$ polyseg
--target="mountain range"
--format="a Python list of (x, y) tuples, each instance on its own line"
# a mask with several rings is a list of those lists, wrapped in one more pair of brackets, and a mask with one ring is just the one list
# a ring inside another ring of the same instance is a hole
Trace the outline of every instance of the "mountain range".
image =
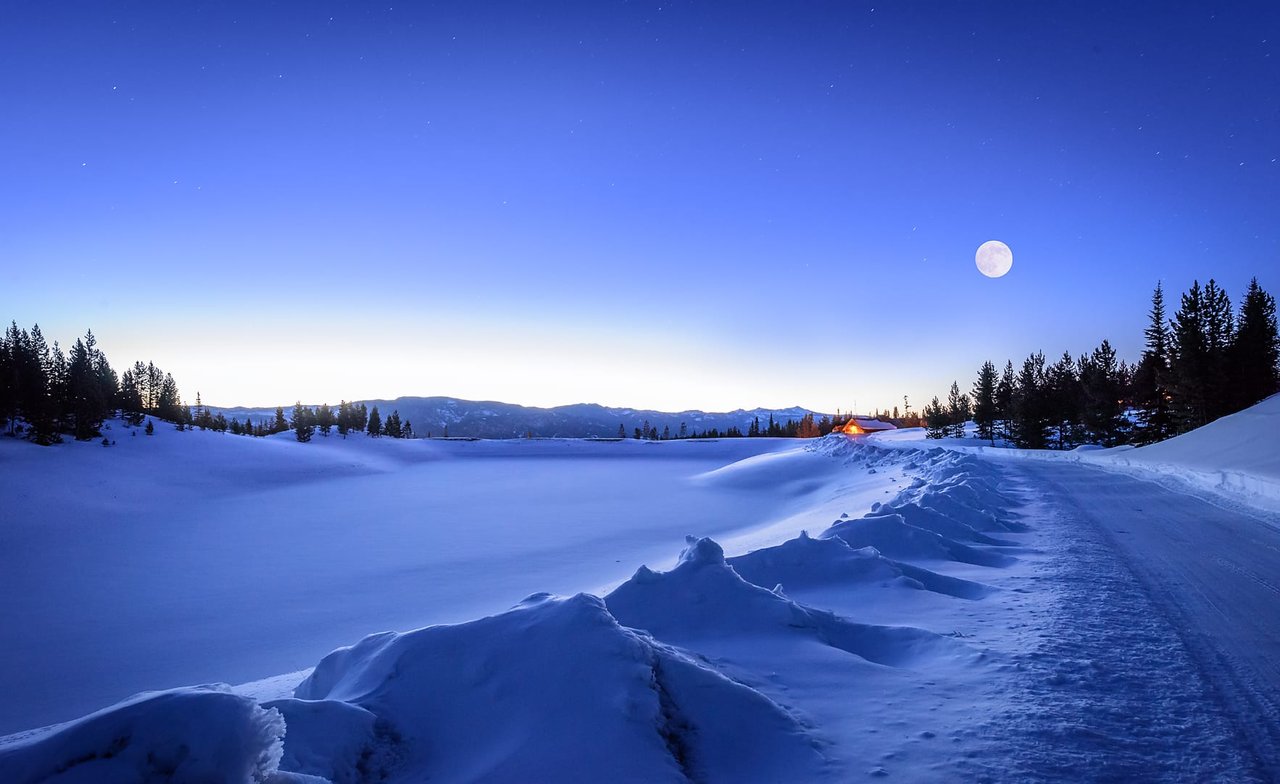
[[(512, 438), (525, 436), (582, 438), (618, 436), (620, 424), (627, 437), (647, 423), (661, 432), (668, 427), (672, 436), (678, 435), (683, 424), (690, 433), (714, 429), (722, 431), (736, 426), (745, 433), (757, 416), (764, 428), (771, 416), (781, 424), (812, 414), (820, 418), (823, 414), (799, 407), (776, 409), (759, 408), (726, 412), (707, 412), (696, 410), (674, 412), (608, 407), (596, 404), (577, 404), (548, 408), (531, 407), (493, 401), (473, 401), (447, 397), (402, 397), (392, 400), (361, 400), (371, 411), (376, 405), (382, 418), (397, 410), (402, 420), (411, 422), (415, 435), (491, 438)], [(275, 408), (209, 407), (212, 412), (243, 421), (247, 416), (256, 421), (275, 418)], [(284, 406), (286, 417), (291, 414), (292, 406)]]

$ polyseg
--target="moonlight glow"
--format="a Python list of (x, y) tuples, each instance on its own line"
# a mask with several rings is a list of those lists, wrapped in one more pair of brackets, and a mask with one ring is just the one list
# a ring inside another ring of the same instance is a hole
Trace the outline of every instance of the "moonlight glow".
[(996, 240), (991, 240), (984, 243), (978, 248), (975, 258), (977, 268), (984, 275), (991, 278), (998, 278), (1008, 273), (1012, 266), (1013, 258), (1011, 249), (1003, 242)]

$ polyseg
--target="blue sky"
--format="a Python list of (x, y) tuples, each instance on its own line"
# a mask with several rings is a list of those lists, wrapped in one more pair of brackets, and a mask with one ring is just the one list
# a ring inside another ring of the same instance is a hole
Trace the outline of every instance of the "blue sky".
[[(967, 387), (981, 361), (1093, 348), (1104, 336), (1135, 360), (1151, 288), (1161, 279), (1173, 293), (1213, 276), (1237, 297), (1253, 274), (1274, 293), (1280, 277), (1280, 8), (1273, 4), (1063, 3), (770, 3), (144, 4), (11, 3), (0, 20), (0, 314), (66, 342), (91, 327), (116, 366), (148, 358), (175, 374), (185, 396), (224, 405), (441, 394), (543, 405), (582, 402), (665, 408), (803, 405), (824, 410), (919, 405), (958, 378)], [(994, 237), (1014, 248), (1013, 272), (993, 281), (974, 270), (975, 248)]]

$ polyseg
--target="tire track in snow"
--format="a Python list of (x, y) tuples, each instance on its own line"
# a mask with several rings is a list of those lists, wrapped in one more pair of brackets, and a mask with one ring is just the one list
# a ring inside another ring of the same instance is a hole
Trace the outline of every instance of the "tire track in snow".
[[(1079, 466), (1024, 465), (1025, 475), (1042, 491), (1047, 523), (1071, 543), (1059, 565), (1065, 601), (1058, 624), (1078, 624), (1082, 652), (1098, 653), (1109, 666), (1117, 667), (1112, 692), (1093, 694), (1101, 703), (1087, 708), (1105, 731), (1116, 731), (1099, 749), (1111, 747), (1120, 755), (1113, 761), (1102, 761), (1097, 780), (1126, 778), (1179, 781), (1267, 781), (1280, 779), (1280, 663), (1280, 602), (1276, 602), (1276, 585), (1261, 574), (1275, 571), (1280, 534), (1251, 517), (1148, 482)], [(1126, 748), (1123, 725), (1130, 723), (1152, 748)], [(1107, 711), (1119, 711), (1114, 727), (1106, 719)]]
[[(1139, 507), (1149, 506), (1150, 487), (1137, 505), (1133, 487), (1108, 488), (1097, 472), (1072, 467), (1072, 482), (1062, 483), (1063, 467), (1022, 466), (1042, 500), (1028, 510), (1055, 552), (1039, 581), (1055, 594), (1056, 607), (1038, 622), (1033, 650), (1014, 657), (1017, 684), (1011, 712), (993, 722), (992, 732), (1009, 734), (1012, 748), (1007, 766), (987, 771), (986, 780), (1039, 782), (1126, 781), (1233, 782), (1272, 780), (1272, 770), (1257, 739), (1257, 726), (1272, 723), (1274, 715), (1249, 716), (1259, 705), (1222, 681), (1232, 662), (1212, 663), (1187, 635), (1188, 619), (1172, 611), (1169, 602), (1188, 593), (1168, 581), (1168, 568), (1148, 557), (1130, 541), (1139, 529), (1144, 542), (1157, 514)], [(1162, 537), (1189, 552), (1197, 552), (1195, 541), (1186, 529)], [(1198, 599), (1202, 616), (1227, 612), (1218, 596)]]

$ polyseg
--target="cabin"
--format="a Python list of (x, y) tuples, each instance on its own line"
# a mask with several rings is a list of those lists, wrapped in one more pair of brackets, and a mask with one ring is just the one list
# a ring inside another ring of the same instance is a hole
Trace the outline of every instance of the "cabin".
[(893, 423), (870, 418), (853, 417), (841, 428), (837, 431), (849, 435), (859, 435), (878, 432), (888, 431), (898, 429)]

